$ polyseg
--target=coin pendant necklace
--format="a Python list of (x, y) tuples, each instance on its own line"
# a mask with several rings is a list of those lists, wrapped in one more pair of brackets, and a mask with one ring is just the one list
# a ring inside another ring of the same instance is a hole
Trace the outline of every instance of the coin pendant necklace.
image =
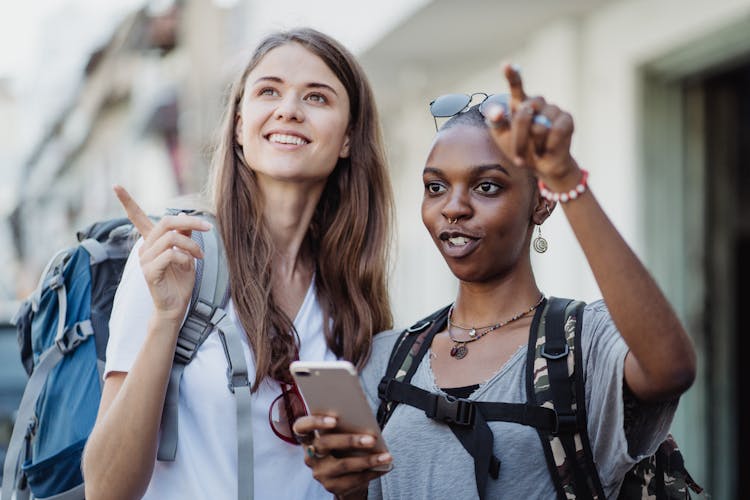
[[(526, 316), (537, 308), (544, 301), (544, 295), (542, 294), (537, 302), (527, 309), (518, 312), (509, 318), (496, 324), (482, 327), (464, 326), (455, 323), (452, 318), (455, 304), (450, 307), (448, 314), (448, 335), (453, 344), (450, 350), (450, 355), (456, 359), (460, 360), (466, 357), (468, 353), (468, 349), (467, 344), (478, 340), (489, 333)], [(459, 339), (454, 336), (451, 330), (452, 328), (465, 331), (468, 335), (469, 339)]]

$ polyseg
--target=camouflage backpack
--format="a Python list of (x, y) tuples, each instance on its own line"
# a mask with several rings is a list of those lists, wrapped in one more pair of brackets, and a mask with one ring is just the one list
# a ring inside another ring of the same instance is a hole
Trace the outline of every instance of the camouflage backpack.
[[(538, 307), (531, 325), (526, 364), (527, 404), (473, 401), (425, 391), (409, 383), (436, 334), (445, 328), (449, 308), (445, 307), (406, 330), (394, 346), (386, 372), (378, 387), (381, 402), (378, 412), (378, 422), (383, 428), (398, 404), (403, 403), (422, 409), (428, 417), (446, 423), (475, 461), (475, 475), (480, 499), (485, 499), (488, 477), (498, 479), (500, 463), (493, 453), (493, 435), (486, 422), (491, 421), (514, 422), (536, 428), (542, 443), (548, 468), (559, 499), (605, 499), (594, 461), (586, 426), (585, 391), (582, 370), (574, 369), (582, 364), (580, 336), (584, 303), (552, 297)], [(624, 478), (618, 498), (663, 500), (690, 499), (689, 489), (700, 495), (704, 491), (690, 478), (676, 444), (670, 434), (654, 454), (637, 463)]]

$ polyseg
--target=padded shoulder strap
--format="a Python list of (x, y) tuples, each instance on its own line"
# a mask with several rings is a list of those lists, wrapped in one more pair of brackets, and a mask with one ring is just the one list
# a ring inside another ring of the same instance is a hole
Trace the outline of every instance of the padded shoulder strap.
[(558, 432), (548, 432), (538, 429), (551, 477), (556, 488), (559, 498), (604, 499), (603, 492), (593, 460), (586, 427), (585, 397), (580, 340), (584, 303), (570, 300), (551, 297), (545, 305), (541, 316), (537, 318), (531, 328), (527, 362), (527, 397), (529, 402), (554, 409), (558, 416)]
[(386, 388), (389, 381), (394, 380), (401, 382), (408, 383), (411, 379), (434, 336), (438, 332), (450, 306), (446, 306), (427, 317), (419, 321), (404, 331), (394, 345), (385, 374), (378, 387), (378, 393), (381, 401), (377, 413), (377, 418), (380, 428), (384, 427), (394, 410), (398, 402), (388, 399)]
[(167, 390), (161, 425), (161, 436), (157, 458), (161, 461), (173, 461), (176, 454), (178, 434), (178, 411), (179, 387), (185, 366), (191, 362), (199, 348), (216, 326), (217, 318), (224, 317), (216, 313), (225, 307), (229, 297), (228, 288), (228, 270), (224, 251), (215, 221), (211, 220), (215, 227), (205, 232), (193, 231), (192, 236), (203, 250), (204, 258), (197, 261), (193, 298), (189, 311), (178, 336), (173, 365)]

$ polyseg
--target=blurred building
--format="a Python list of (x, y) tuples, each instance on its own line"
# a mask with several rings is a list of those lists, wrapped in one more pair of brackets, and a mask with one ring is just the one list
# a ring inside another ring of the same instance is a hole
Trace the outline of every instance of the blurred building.
[[(373, 83), (380, 108), (397, 199), (398, 235), (391, 291), (397, 323), (404, 326), (453, 299), (457, 286), (419, 221), (422, 167), (435, 129), (427, 104), (440, 93), (505, 92), (500, 66), (504, 60), (520, 63), (529, 94), (541, 94), (572, 112), (577, 123), (573, 149), (581, 164), (591, 172), (590, 185), (618, 228), (648, 266), (687, 326), (699, 351), (699, 376), (683, 400), (673, 429), (696, 479), (717, 498), (739, 498), (738, 480), (750, 465), (740, 450), (749, 442), (746, 424), (750, 419), (741, 355), (748, 346), (741, 329), (741, 308), (750, 271), (741, 257), (750, 255), (749, 197), (750, 110), (750, 0), (583, 0), (497, 1), (407, 0), (380, 5), (332, 0), (313, 5), (297, 0), (280, 5), (251, 1), (185, 0), (159, 10), (144, 8), (123, 19), (107, 44), (93, 52), (74, 97), (24, 156), (19, 193), (11, 211), (15, 260), (21, 270), (8, 280), (25, 293), (54, 249), (72, 242), (73, 230), (94, 220), (121, 213), (109, 185), (122, 182), (150, 212), (159, 213), (171, 197), (199, 190), (205, 179), (214, 130), (218, 124), (227, 85), (252, 44), (266, 31), (300, 23), (279, 18), (277, 10), (320, 13), (310, 24), (340, 38), (358, 53)], [(540, 285), (547, 294), (597, 299), (599, 290), (560, 210), (542, 228), (551, 250), (533, 259)]]
[(101, 218), (122, 213), (110, 189), (114, 183), (126, 185), (148, 211), (161, 213), (169, 199), (200, 189), (205, 180), (212, 136), (218, 122), (226, 80), (224, 59), (216, 54), (228, 54), (233, 25), (239, 20), (236, 14), (207, 2), (175, 2), (158, 11), (144, 7), (127, 15), (117, 26), (107, 42), (90, 53), (82, 75), (70, 95), (61, 94), (64, 104), (26, 153), (20, 173), (20, 189), (10, 219), (18, 258), (23, 264), (15, 281), (20, 295), (28, 291), (53, 248), (71, 244), (75, 230)]

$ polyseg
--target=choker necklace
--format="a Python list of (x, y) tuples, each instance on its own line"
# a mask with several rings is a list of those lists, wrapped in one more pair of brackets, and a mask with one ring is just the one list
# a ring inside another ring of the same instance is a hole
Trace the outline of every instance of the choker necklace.
[[(493, 325), (481, 327), (468, 327), (459, 325), (453, 322), (452, 317), (455, 304), (450, 307), (448, 314), (448, 335), (450, 339), (454, 344), (450, 351), (450, 355), (459, 360), (465, 358), (468, 352), (467, 344), (478, 340), (489, 333), (517, 320), (527, 315), (533, 311), (541, 304), (545, 297), (542, 294), (537, 302), (526, 310), (518, 312), (510, 318)], [(467, 331), (470, 338), (467, 340), (460, 340), (455, 338), (451, 332), (451, 328)]]

